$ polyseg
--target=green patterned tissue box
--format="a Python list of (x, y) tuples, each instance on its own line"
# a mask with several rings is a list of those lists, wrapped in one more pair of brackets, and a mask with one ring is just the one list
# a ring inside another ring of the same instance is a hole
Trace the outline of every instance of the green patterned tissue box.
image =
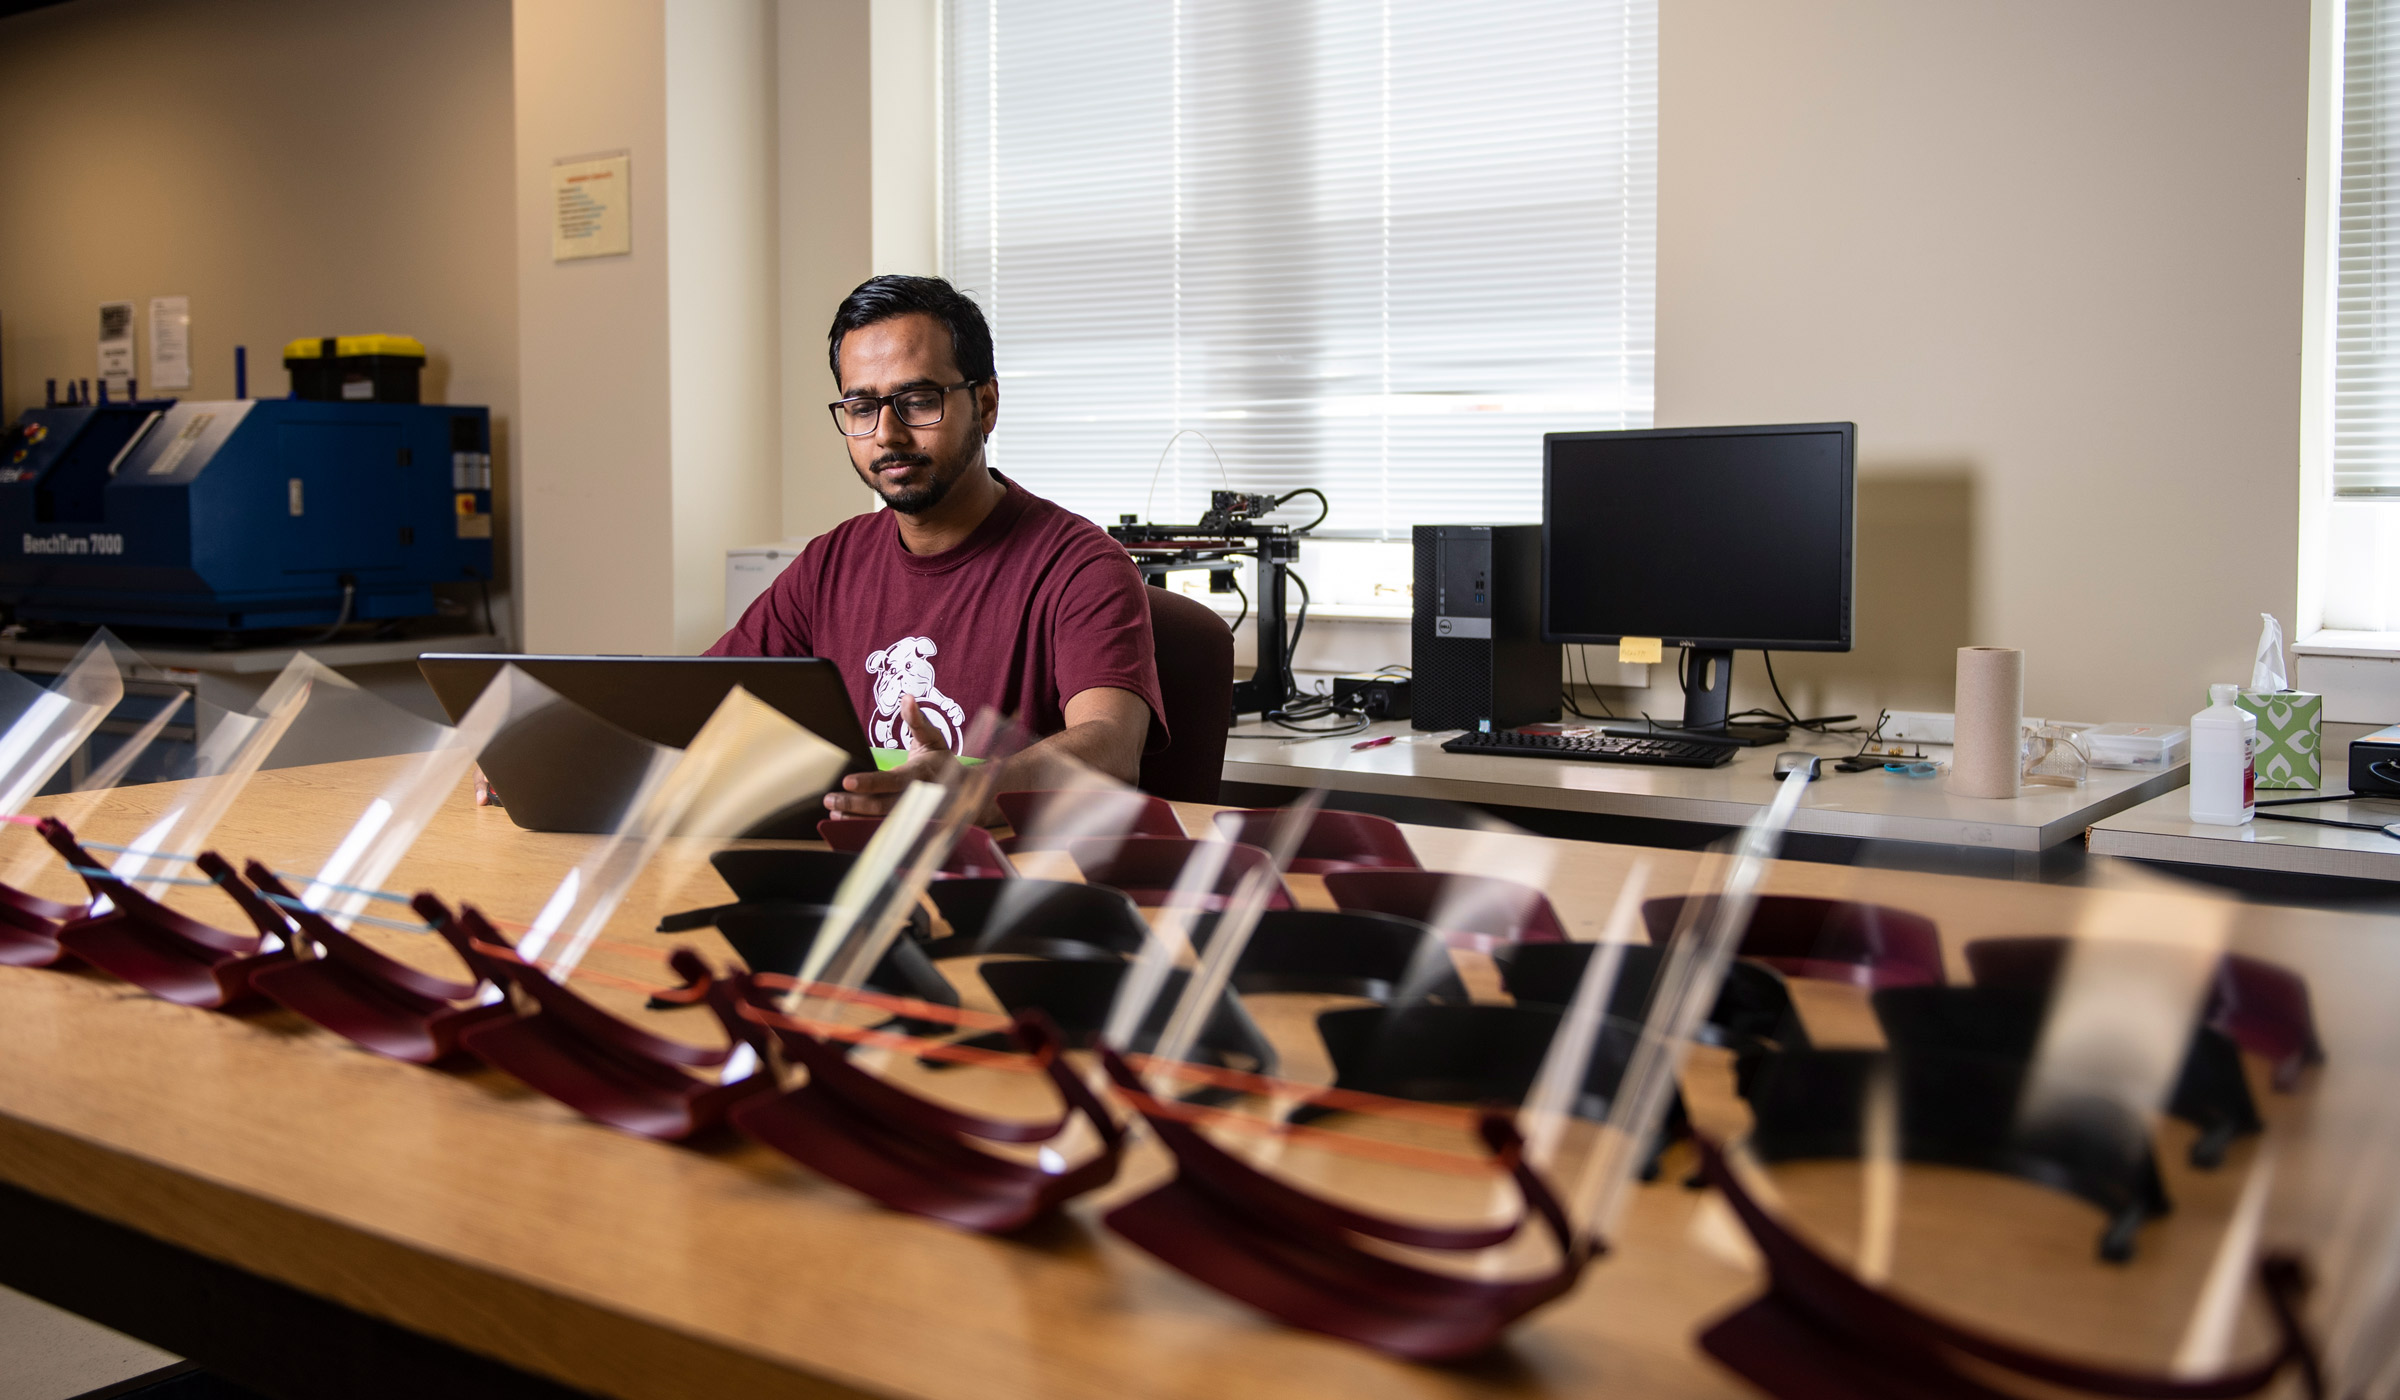
[(2256, 717), (2258, 725), (2258, 751), (2255, 758), (2256, 786), (2261, 789), (2318, 789), (2322, 781), (2322, 695), (2292, 691), (2255, 691), (2245, 689), (2237, 693), (2236, 704)]

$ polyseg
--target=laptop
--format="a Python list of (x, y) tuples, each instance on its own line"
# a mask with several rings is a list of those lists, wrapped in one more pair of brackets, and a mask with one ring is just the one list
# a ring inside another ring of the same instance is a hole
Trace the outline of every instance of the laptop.
[[(479, 763), (513, 821), (524, 829), (559, 832), (609, 832), (631, 799), (650, 758), (646, 743), (685, 748), (736, 685), (847, 753), (845, 773), (874, 771), (876, 764), (837, 665), (820, 658), (686, 657), (424, 653), (418, 668), (452, 722), (459, 721), (504, 666), (513, 665), (579, 708), (546, 710), (498, 735), (484, 750)], [(823, 810), (819, 792), (794, 794), (793, 805), (745, 835), (811, 839)]]

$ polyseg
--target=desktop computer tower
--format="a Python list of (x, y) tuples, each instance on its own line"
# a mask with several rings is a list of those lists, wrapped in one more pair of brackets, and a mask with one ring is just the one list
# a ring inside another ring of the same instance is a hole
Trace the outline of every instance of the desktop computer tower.
[(1413, 530), (1414, 553), (1412, 725), (1419, 730), (1500, 729), (1559, 718), (1562, 683), (1562, 647), (1540, 640), (1541, 529), (1539, 525), (1416, 525)]

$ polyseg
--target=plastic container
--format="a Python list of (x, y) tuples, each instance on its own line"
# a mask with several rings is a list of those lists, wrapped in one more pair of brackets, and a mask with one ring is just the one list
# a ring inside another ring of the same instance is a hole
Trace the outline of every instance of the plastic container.
[(420, 376), (427, 357), (423, 344), (411, 336), (363, 335), (298, 339), (286, 345), (284, 363), (291, 377), (292, 397), (305, 400), (343, 400), (388, 403), (420, 403)]
[(2085, 730), (2082, 736), (2093, 767), (2162, 771), (2184, 761), (2189, 752), (2190, 732), (2186, 727), (2157, 724), (2112, 723)]
[(2253, 760), (2258, 729), (2255, 717), (2234, 703), (2238, 686), (2220, 683), (2209, 687), (2211, 705), (2191, 718), (2192, 756), (2189, 789), (2189, 817), (2193, 823), (2232, 826), (2249, 823), (2255, 815), (2255, 774)]

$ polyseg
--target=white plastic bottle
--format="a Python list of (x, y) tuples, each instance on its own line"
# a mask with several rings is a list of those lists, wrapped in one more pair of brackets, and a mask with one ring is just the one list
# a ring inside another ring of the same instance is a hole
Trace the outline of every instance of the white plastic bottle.
[(2255, 813), (2255, 774), (2253, 756), (2257, 724), (2254, 716), (2233, 703), (2238, 687), (2230, 684), (2210, 685), (2211, 706), (2193, 716), (2191, 723), (2191, 762), (2189, 788), (2189, 817), (2193, 823), (2233, 826), (2251, 822)]

